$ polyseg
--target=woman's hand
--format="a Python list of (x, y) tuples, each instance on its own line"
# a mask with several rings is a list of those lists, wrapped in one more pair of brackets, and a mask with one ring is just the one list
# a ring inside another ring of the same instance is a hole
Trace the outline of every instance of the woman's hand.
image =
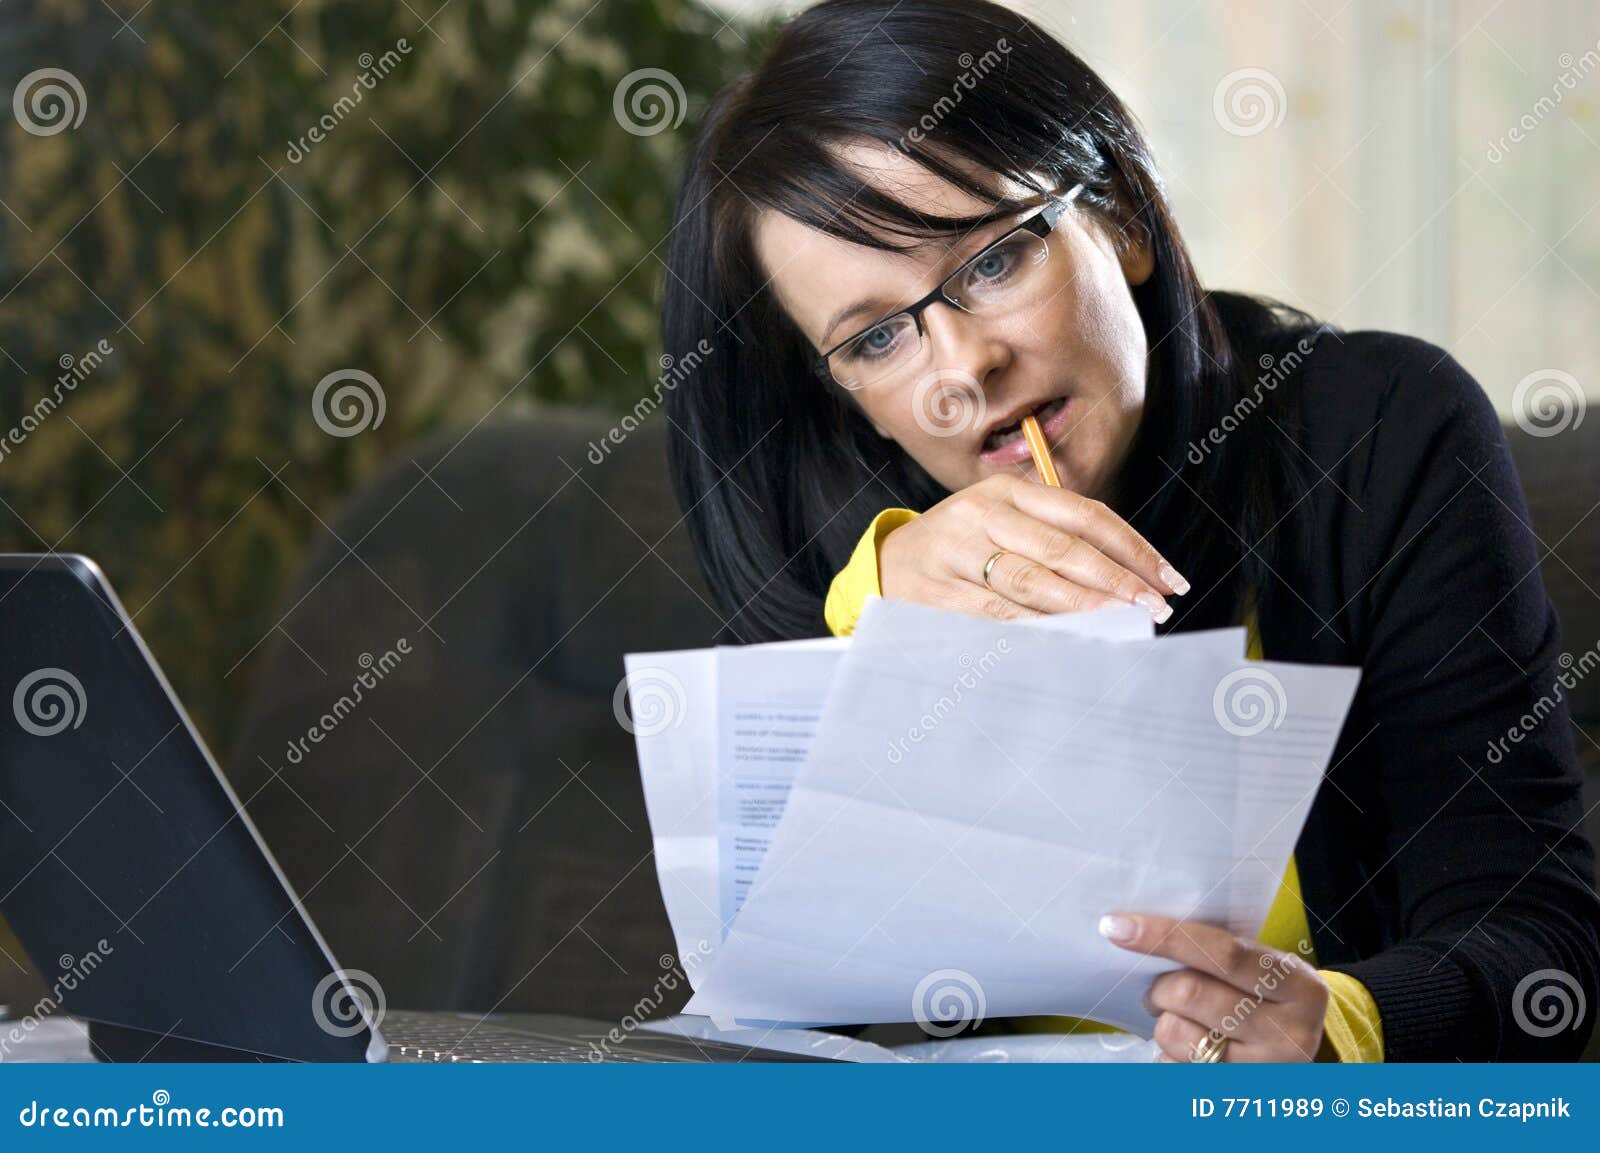
[[(885, 597), (1010, 619), (1136, 603), (1148, 609), (1159, 624), (1172, 615), (1164, 596), (1187, 593), (1189, 584), (1149, 543), (1104, 504), (1069, 491), (1036, 484), (1008, 474), (997, 474), (955, 493), (915, 519), (889, 532), (879, 543), (880, 588)], [(984, 583), (984, 565), (1001, 550), (989, 573), (989, 588)]]
[(1168, 958), (1186, 967), (1157, 976), (1145, 996), (1145, 1008), (1157, 1019), (1154, 1034), (1164, 1061), (1191, 1061), (1197, 1045), (1208, 1036), (1230, 1038), (1221, 1060), (1233, 1062), (1293, 1062), (1317, 1060), (1323, 1043), (1323, 1025), (1330, 994), (1322, 976), (1304, 959), (1234, 935), (1222, 927), (1160, 916), (1116, 914), (1101, 919), (1100, 932), (1115, 944), (1131, 951)]

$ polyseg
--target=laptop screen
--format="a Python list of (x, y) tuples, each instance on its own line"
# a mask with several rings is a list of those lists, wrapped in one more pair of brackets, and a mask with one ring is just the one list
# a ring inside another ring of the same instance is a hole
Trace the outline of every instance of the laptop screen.
[(303, 1060), (359, 1060), (382, 1053), (358, 1002), (176, 700), (98, 569), (82, 557), (0, 557), (0, 909), (43, 978), (46, 998), (30, 1010), (66, 1013), (100, 1023), (147, 1035), (152, 1045), (165, 1038), (223, 1047), (241, 1056)]

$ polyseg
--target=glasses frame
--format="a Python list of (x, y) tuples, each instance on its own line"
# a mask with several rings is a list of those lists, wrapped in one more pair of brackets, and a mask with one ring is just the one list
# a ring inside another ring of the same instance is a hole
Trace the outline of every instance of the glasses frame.
[(824, 352), (813, 351), (813, 369), (819, 377), (849, 391), (867, 387), (866, 382), (848, 385), (837, 380), (827, 362), (832, 355), (874, 329), (890, 322), (903, 315), (910, 317), (918, 334), (920, 348), (926, 337), (921, 315), (933, 303), (942, 302), (969, 314), (978, 315), (947, 293), (948, 287), (997, 248), (1009, 242), (1019, 233), (1026, 232), (1042, 239), (1050, 235), (1074, 199), (1082, 192), (1085, 185), (1078, 183), (1065, 193), (1052, 197), (1041, 210), (1022, 220), (943, 279), (935, 288), (915, 302), (886, 315), (859, 329)]

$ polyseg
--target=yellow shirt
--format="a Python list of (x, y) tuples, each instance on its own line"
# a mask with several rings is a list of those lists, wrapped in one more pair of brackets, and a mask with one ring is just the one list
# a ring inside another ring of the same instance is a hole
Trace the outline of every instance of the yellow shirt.
[[(1382, 1027), (1377, 1005), (1363, 984), (1347, 974), (1322, 969), (1330, 994), (1324, 1025), (1324, 1047), (1344, 1062), (1377, 1062), (1383, 1060)], [(833, 579), (825, 604), (825, 620), (835, 636), (851, 634), (868, 597), (880, 595), (877, 547), (884, 535), (918, 515), (909, 509), (888, 509), (878, 515), (863, 535), (845, 568)], [(1260, 933), (1259, 940), (1273, 948), (1295, 953), (1315, 965), (1315, 956), (1293, 856)], [(1053, 1032), (1117, 1031), (1108, 1026), (1078, 1018), (1021, 1018), (1019, 1026), (1029, 1030), (1047, 1029)], [(1253, 615), (1247, 622), (1249, 641), (1247, 656), (1254, 661), (1264, 658)]]

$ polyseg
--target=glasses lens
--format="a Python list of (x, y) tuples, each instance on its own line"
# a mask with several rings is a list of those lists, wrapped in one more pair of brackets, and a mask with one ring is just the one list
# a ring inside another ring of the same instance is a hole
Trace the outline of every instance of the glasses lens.
[(1050, 255), (1047, 239), (1020, 228), (988, 248), (956, 274), (946, 287), (946, 295), (961, 307), (973, 312), (987, 312), (1024, 306), (1048, 287)]
[(836, 382), (848, 389), (858, 388), (876, 381), (914, 362), (920, 349), (921, 339), (915, 323), (909, 315), (901, 313), (867, 330), (833, 352), (828, 359), (829, 369)]

